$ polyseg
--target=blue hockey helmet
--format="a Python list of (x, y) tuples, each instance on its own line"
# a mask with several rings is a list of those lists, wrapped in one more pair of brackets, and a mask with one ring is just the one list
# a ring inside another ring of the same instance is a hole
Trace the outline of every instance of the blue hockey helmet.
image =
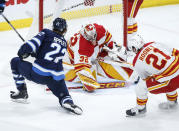
[(57, 17), (59, 18), (56, 18), (53, 22), (53, 30), (57, 31), (62, 32), (66, 31), (67, 27), (67, 24), (65, 19), (61, 18)]

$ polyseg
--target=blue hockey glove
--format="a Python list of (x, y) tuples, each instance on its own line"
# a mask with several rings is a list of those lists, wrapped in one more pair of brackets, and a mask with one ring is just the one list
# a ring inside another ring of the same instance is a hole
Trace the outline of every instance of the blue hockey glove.
[(24, 59), (28, 57), (31, 53), (29, 52), (31, 52), (31, 48), (26, 44), (23, 44), (20, 48), (17, 54), (18, 55), (20, 59)]

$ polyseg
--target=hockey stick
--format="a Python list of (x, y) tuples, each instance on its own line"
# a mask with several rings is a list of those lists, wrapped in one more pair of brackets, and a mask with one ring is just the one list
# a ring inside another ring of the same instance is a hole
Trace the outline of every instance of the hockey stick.
[[(122, 88), (127, 87), (133, 84), (133, 83), (125, 81), (119, 82), (120, 81), (116, 82), (112, 82), (104, 83), (100, 83), (100, 88), (97, 89), (103, 89), (116, 88)], [(77, 87), (68, 87), (68, 89), (81, 89), (84, 87), (80, 86), (75, 86)]]
[[(112, 82), (100, 83), (100, 88), (96, 88), (99, 89), (103, 89), (118, 88), (123, 88), (128, 87), (133, 84), (132, 82), (124, 81), (118, 81), (116, 82)], [(75, 87), (69, 86), (71, 87), (66, 87), (70, 90), (77, 89), (83, 89), (83, 87), (81, 86), (73, 86)], [(47, 91), (47, 92), (51, 90), (48, 88), (46, 88), (45, 91)]]
[(12, 28), (18, 35), (21, 39), (24, 43), (25, 41), (23, 38), (18, 32), (8, 19), (6, 17), (4, 14), (1, 14), (2, 16), (6, 21)]

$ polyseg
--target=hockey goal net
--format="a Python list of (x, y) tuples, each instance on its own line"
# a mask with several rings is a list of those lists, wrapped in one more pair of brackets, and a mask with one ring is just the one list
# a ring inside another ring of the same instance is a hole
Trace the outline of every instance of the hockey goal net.
[(102, 24), (113, 36), (116, 41), (122, 44), (126, 45), (127, 37), (127, 0), (37, 0), (37, 5), (38, 9), (36, 14), (38, 14), (38, 15), (34, 17), (32, 25), (28, 34), (33, 35), (39, 31), (44, 28), (51, 28), (52, 21), (57, 17), (62, 17), (66, 19), (68, 24), (68, 30), (66, 36), (67, 37), (68, 37), (72, 36), (75, 32), (79, 31), (80, 27), (86, 23), (95, 23)]

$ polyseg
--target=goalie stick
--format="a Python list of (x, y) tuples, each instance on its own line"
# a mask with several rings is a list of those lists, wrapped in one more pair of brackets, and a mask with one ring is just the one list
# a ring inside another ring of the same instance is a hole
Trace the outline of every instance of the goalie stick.
[[(124, 81), (120, 81), (122, 82), (116, 81), (118, 82), (112, 82), (102, 83), (98, 83), (100, 84), (100, 88), (96, 88), (99, 89), (103, 89), (116, 88), (122, 88), (127, 87), (133, 84), (130, 82)], [(80, 86), (75, 86), (77, 87), (68, 87), (68, 89), (81, 89), (84, 87)]]
[[(124, 81), (115, 81), (117, 82), (112, 82), (100, 83), (100, 88), (97, 89), (102, 89), (117, 88), (122, 88), (127, 87), (133, 84), (132, 82)], [(80, 86), (76, 86), (72, 87), (74, 86), (68, 86), (70, 87), (66, 87), (70, 90), (73, 89), (71, 90), (76, 89), (81, 89), (84, 87)], [(50, 91), (50, 89), (48, 88), (44, 89), (47, 91)]]

